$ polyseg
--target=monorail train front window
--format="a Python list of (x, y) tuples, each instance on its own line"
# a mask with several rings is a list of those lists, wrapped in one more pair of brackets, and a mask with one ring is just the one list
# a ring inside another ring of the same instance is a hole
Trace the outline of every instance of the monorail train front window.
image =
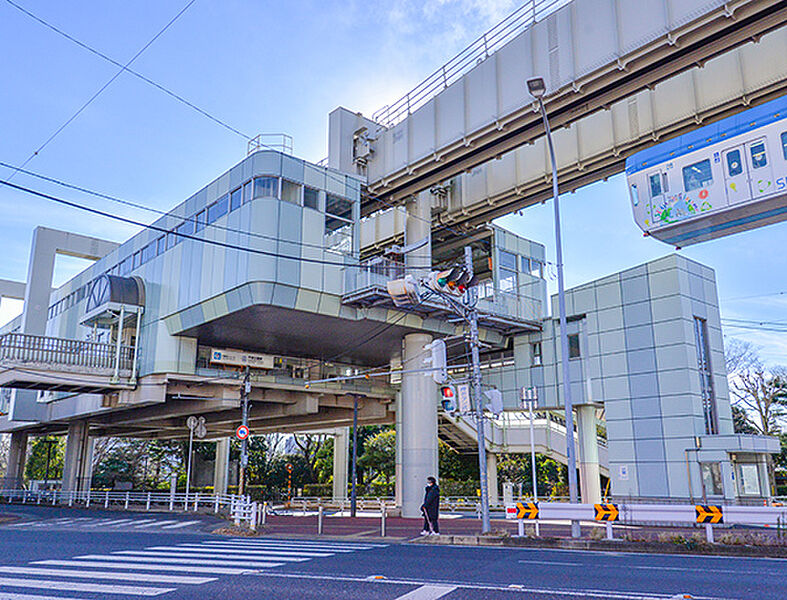
[(659, 196), (663, 193), (661, 181), (660, 173), (654, 173), (649, 176), (650, 194), (652, 199)]
[(760, 141), (751, 145), (750, 151), (753, 169), (761, 168), (767, 166), (767, 156), (764, 141)]
[(727, 153), (726, 157), (727, 163), (728, 173), (731, 177), (739, 175), (743, 172), (743, 169), (740, 150), (735, 149)]
[(683, 168), (682, 171), (685, 191), (689, 192), (712, 184), (713, 180), (709, 158)]
[(781, 141), (783, 148), (783, 156), (787, 161), (787, 132), (783, 132), (781, 135)]

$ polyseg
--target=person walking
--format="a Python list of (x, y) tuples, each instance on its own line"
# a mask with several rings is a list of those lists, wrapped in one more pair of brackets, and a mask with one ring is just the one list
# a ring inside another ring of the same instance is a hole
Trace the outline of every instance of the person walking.
[(438, 524), (439, 513), (440, 491), (435, 478), (431, 476), (427, 478), (427, 484), (425, 491), (424, 501), (420, 509), (424, 515), (424, 526), (421, 535), (435, 535), (439, 534), (439, 522)]

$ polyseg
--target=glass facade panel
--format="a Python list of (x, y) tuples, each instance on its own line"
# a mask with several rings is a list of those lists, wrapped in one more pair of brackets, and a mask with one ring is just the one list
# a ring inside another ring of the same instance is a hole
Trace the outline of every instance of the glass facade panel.
[(319, 211), (319, 194), (318, 190), (308, 187), (304, 187), (303, 196), (303, 206), (314, 209)]
[(141, 259), (143, 264), (148, 262), (154, 258), (156, 254), (155, 243), (156, 242), (152, 242), (143, 248), (142, 253), (142, 257)]
[(694, 320), (695, 330), (695, 342), (698, 364), (698, 370), (700, 379), (705, 429), (706, 434), (714, 434), (718, 433), (717, 415), (716, 403), (708, 340), (707, 323), (704, 319), (695, 316)]
[(682, 171), (685, 191), (689, 192), (712, 184), (713, 182), (710, 159), (706, 159), (683, 168)]
[(569, 355), (569, 359), (576, 359), (581, 357), (581, 352), (579, 334), (568, 334)]
[(301, 189), (300, 185), (286, 180), (282, 180), (282, 200), (296, 204), (300, 204)]
[(243, 195), (242, 188), (239, 187), (235, 190), (231, 192), (230, 199), (230, 211), (234, 211), (242, 205), (242, 201)]
[(754, 464), (739, 464), (740, 492), (743, 495), (761, 495), (758, 465)]
[(500, 283), (500, 290), (504, 292), (515, 292), (518, 287), (517, 255), (506, 251), (500, 250), (498, 254), (500, 263)]
[(196, 223), (195, 224), (195, 232), (198, 232), (205, 228), (206, 222), (207, 211), (203, 210), (198, 213), (195, 218)]
[(710, 463), (701, 463), (701, 467), (702, 477), (706, 494), (710, 495), (719, 496), (723, 495), (723, 485), (721, 473), (720, 463), (716, 462)]
[(208, 207), (207, 214), (207, 223), (210, 224), (228, 213), (229, 195), (225, 195), (212, 205)]
[(349, 221), (352, 221), (352, 202), (344, 198), (330, 194), (329, 193), (326, 198), (326, 213)]
[(244, 184), (243, 189), (243, 203), (251, 202), (253, 195), (253, 184), (251, 180)]
[(531, 350), (532, 366), (540, 366), (542, 363), (542, 347), (540, 342), (531, 344)]
[(254, 179), (254, 198), (265, 197), (271, 197), (278, 198), (278, 178), (274, 177), (258, 177)]
[(157, 254), (160, 255), (164, 253), (166, 249), (165, 236), (162, 236), (158, 238), (157, 243)]

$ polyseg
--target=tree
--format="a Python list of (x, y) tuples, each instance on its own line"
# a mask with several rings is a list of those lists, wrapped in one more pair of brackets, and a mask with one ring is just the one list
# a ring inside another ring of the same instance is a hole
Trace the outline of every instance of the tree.
[(381, 483), (388, 485), (393, 479), (395, 475), (396, 441), (396, 433), (394, 429), (376, 433), (365, 442), (363, 455), (358, 459), (358, 463), (367, 473), (366, 482), (371, 483), (382, 477)]
[(304, 459), (304, 463), (306, 471), (306, 483), (317, 483), (316, 470), (316, 466), (322, 446), (328, 437), (321, 434), (296, 434), (293, 436), (295, 445), (298, 447)]
[(473, 481), (477, 482), (480, 478), (477, 454), (460, 454), (440, 439), (438, 443), (439, 457), (439, 471), (441, 479), (447, 479), (457, 481)]
[(45, 480), (47, 476), (47, 471), (46, 467), (47, 459), (47, 455), (49, 455), (49, 480), (56, 480), (61, 478), (63, 469), (65, 449), (65, 438), (54, 436), (46, 436), (34, 439), (30, 445), (28, 456), (25, 467), (25, 477), (29, 480)]
[(726, 367), (733, 401), (747, 416), (751, 414), (754, 418), (749, 419), (749, 423), (757, 433), (768, 435), (778, 435), (780, 431), (780, 421), (787, 413), (787, 367), (776, 366), (769, 369), (764, 366), (754, 345), (738, 340), (731, 340), (727, 345)]
[(757, 434), (758, 430), (752, 425), (749, 417), (746, 411), (739, 406), (734, 405), (730, 406), (732, 410), (734, 433), (753, 434)]

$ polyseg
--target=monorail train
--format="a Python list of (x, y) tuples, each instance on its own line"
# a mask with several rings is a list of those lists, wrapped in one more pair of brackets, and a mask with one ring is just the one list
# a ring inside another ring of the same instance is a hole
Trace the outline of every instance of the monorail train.
[(626, 171), (635, 221), (645, 233), (677, 248), (782, 221), (787, 219), (787, 96), (784, 96), (632, 155), (626, 160)]

